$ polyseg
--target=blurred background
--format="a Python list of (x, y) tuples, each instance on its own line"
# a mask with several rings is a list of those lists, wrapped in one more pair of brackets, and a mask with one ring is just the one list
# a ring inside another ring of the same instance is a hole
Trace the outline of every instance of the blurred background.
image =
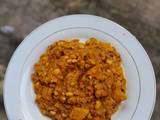
[(21, 42), (27, 34), (28, 34), (34, 29), (43, 23), (47, 21), (63, 15), (82, 13), (87, 14), (91, 14), (101, 16), (109, 19), (116, 22), (124, 27), (137, 37), (140, 42), (146, 50), (150, 57), (153, 64), (156, 76), (157, 82), (157, 99), (155, 109), (151, 120), (160, 120), (160, 93), (159, 95), (160, 89), (160, 0), (0, 0), (0, 120), (7, 120), (4, 108), (2, 91), (3, 85), (3, 80), (5, 71), (11, 56), (16, 48)]

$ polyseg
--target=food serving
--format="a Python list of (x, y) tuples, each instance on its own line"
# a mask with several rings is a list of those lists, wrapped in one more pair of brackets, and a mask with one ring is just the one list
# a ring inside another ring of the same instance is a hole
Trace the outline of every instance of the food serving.
[(117, 111), (119, 106), (121, 102), (127, 99), (126, 90), (126, 80), (123, 71), (122, 65), (122, 61), (120, 55), (114, 47), (110, 44), (99, 40), (95, 38), (91, 38), (83, 43), (79, 39), (65, 40), (60, 40), (48, 46), (46, 50), (41, 56), (37, 63), (34, 66), (34, 71), (32, 75), (33, 86), (36, 96), (35, 100), (41, 112), (52, 119), (61, 120), (110, 120), (113, 113)]

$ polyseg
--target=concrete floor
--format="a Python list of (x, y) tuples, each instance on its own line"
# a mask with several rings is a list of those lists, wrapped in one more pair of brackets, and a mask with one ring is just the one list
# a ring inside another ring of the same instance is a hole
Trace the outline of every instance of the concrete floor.
[(0, 0), (0, 9), (1, 7), (0, 14), (0, 120), (7, 120), (4, 109), (3, 104), (2, 93), (2, 89), (3, 85), (2, 84), (4, 72), (10, 58), (15, 49), (28, 33), (29, 33), (38, 26), (43, 23), (51, 19), (61, 16), (71, 14), (82, 13), (98, 15), (107, 18), (116, 22), (126, 28), (137, 37), (140, 42), (144, 47), (148, 53), (150, 57), (154, 67), (156, 75), (157, 83), (157, 99), (155, 109), (151, 120), (160, 120), (160, 77), (160, 0), (42, 0)]

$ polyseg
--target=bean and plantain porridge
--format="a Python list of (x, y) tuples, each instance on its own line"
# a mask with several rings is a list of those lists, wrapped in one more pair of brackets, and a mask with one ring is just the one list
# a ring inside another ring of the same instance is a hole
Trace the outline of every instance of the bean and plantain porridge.
[(126, 80), (123, 71), (122, 65), (122, 61), (120, 55), (117, 51), (111, 44), (103, 42), (95, 38), (91, 38), (85, 42), (82, 42), (78, 39), (64, 40), (60, 40), (48, 46), (46, 50), (41, 56), (38, 61), (34, 66), (34, 72), (32, 73), (32, 77), (33, 85), (36, 96), (35, 100), (41, 112), (52, 119), (59, 120), (110, 120), (113, 113), (117, 111), (119, 106), (121, 102), (127, 99), (126, 90)]

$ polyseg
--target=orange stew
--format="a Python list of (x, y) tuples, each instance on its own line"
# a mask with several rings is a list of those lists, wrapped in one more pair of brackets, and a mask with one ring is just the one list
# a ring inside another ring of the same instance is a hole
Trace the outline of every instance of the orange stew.
[(52, 119), (61, 120), (111, 120), (111, 117), (114, 112), (117, 111), (119, 104), (127, 98), (126, 93), (126, 80), (123, 73), (122, 66), (120, 54), (116, 50), (111, 44), (100, 41), (95, 38), (91, 38), (84, 43), (80, 42), (78, 39), (68, 40), (61, 40), (50, 45), (46, 50), (41, 56), (39, 60), (34, 67), (34, 72), (32, 75), (32, 79), (34, 88), (36, 95), (36, 102), (41, 112)]

